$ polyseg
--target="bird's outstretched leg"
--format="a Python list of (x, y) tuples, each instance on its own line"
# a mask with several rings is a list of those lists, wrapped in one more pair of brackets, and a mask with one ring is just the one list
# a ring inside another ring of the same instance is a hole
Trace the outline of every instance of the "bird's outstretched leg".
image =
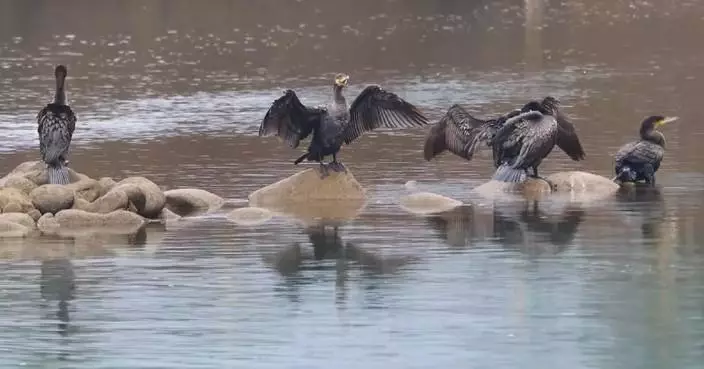
[(320, 171), (321, 179), (324, 179), (329, 176), (328, 166), (321, 161), (320, 162)]
[(342, 172), (347, 173), (347, 169), (346, 168), (342, 163), (337, 161), (336, 156), (336, 154), (333, 154), (333, 160), (330, 164), (330, 168), (334, 170), (336, 172)]

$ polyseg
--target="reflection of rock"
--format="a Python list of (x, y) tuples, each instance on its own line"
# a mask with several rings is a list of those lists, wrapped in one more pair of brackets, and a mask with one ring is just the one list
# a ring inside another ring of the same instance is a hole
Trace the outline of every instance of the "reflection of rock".
[(466, 246), (472, 238), (477, 236), (480, 232), (478, 228), (479, 225), (475, 216), (475, 210), (470, 206), (459, 206), (448, 211), (434, 214), (425, 218), (428, 224), (439, 233), (440, 237), (451, 246), (460, 247)]
[(403, 209), (409, 212), (417, 214), (427, 214), (440, 213), (448, 211), (462, 205), (462, 202), (445, 196), (428, 192), (419, 192), (404, 196), (400, 200), (400, 204)]
[(248, 207), (240, 208), (234, 210), (227, 215), (227, 218), (237, 224), (242, 225), (248, 226), (261, 224), (266, 222), (271, 219), (273, 215), (272, 212), (264, 208)]
[(30, 215), (22, 213), (5, 213), (0, 215), (0, 221), (9, 222), (20, 224), (30, 229), (36, 229), (36, 224), (34, 220)]
[(166, 207), (173, 212), (181, 216), (188, 216), (199, 215), (212, 212), (221, 208), (225, 202), (221, 197), (204, 190), (198, 189), (187, 188), (185, 189), (177, 189), (164, 192), (166, 199)]
[(48, 184), (37, 187), (29, 194), (34, 207), (42, 213), (56, 213), (62, 210), (72, 208), (74, 201), (74, 193), (67, 186)]
[(330, 171), (330, 175), (322, 180), (318, 171), (314, 169), (306, 169), (289, 177), (255, 191), (249, 195), (250, 205), (263, 207), (269, 204), (276, 204), (283, 201), (292, 202), (300, 202), (324, 200), (359, 200), (364, 201), (366, 197), (365, 191), (349, 170), (347, 173)]
[(33, 229), (26, 226), (22, 224), (9, 221), (5, 220), (0, 220), (0, 238), (5, 238), (26, 237), (32, 233)]

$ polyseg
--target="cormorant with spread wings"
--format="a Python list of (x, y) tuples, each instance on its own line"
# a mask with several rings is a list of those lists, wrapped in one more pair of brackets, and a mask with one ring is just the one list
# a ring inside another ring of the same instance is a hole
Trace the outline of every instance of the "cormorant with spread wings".
[[(304, 160), (320, 162), (321, 177), (328, 176), (328, 166), (335, 171), (342, 171), (346, 170), (336, 157), (343, 143), (349, 144), (366, 132), (380, 127), (395, 128), (407, 128), (428, 125), (428, 119), (413, 105), (393, 93), (386, 91), (375, 85), (368, 86), (358, 95), (349, 107), (341, 91), (348, 85), (349, 75), (337, 74), (334, 80), (332, 101), (327, 107), (309, 107), (302, 104), (293, 90), (286, 90), (283, 96), (275, 100), (263, 119), (259, 131), (259, 136), (278, 136), (292, 148), (297, 148), (300, 142), (312, 133), (312, 139), (306, 152), (293, 163), (298, 164)], [(332, 162), (325, 166), (323, 159), (327, 156), (332, 156)]]
[(521, 113), (507, 120), (496, 133), (490, 143), (493, 149), (494, 164), (497, 169), (492, 178), (498, 181), (517, 183), (523, 182), (526, 178), (528, 167), (533, 169), (533, 177), (539, 178), (538, 167), (544, 158), (548, 156), (556, 144), (575, 161), (581, 160), (586, 157), (573, 126), (558, 110), (559, 101), (552, 97), (547, 97), (540, 102), (532, 101), (528, 103), (521, 109)]
[[(528, 103), (521, 109), (515, 110), (494, 119), (484, 120), (474, 117), (468, 113), (460, 105), (453, 105), (441, 119), (429, 132), (426, 138), (424, 154), (426, 160), (430, 160), (446, 150), (470, 161), (479, 149), (491, 147), (493, 152), (494, 160), (494, 165), (497, 169), (505, 160), (510, 159), (510, 150), (505, 150), (500, 143), (504, 141), (507, 137), (495, 138), (499, 131), (505, 136), (515, 132), (516, 124), (537, 114), (522, 115), (533, 110), (537, 112), (540, 109), (550, 115), (551, 119), (557, 122), (556, 128), (550, 128), (536, 136), (537, 131), (527, 134), (533, 140), (545, 135), (552, 137), (555, 144), (576, 161), (584, 159), (585, 154), (573, 125), (559, 109), (559, 101), (553, 97), (547, 96), (540, 103), (534, 102)], [(526, 133), (522, 127), (516, 134), (523, 135), (519, 141), (511, 144), (523, 144)], [(518, 176), (512, 180), (522, 181), (524, 177)], [(509, 121), (512, 127), (503, 129)], [(524, 125), (524, 129), (532, 126)]]

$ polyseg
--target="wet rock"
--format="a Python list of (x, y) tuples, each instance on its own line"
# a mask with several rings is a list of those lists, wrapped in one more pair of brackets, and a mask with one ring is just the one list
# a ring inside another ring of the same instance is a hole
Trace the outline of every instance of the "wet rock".
[(29, 195), (15, 188), (0, 188), (0, 208), (2, 208), (3, 213), (19, 212), (26, 213), (34, 209), (34, 205), (33, 205)]
[(86, 204), (79, 208), (88, 212), (101, 213), (105, 214), (110, 213), (116, 210), (125, 210), (129, 208), (130, 204), (130, 200), (126, 192), (119, 189), (110, 191), (103, 196), (91, 203)]
[(272, 218), (273, 216), (272, 212), (267, 209), (254, 207), (245, 207), (243, 208), (239, 208), (234, 210), (227, 215), (227, 218), (237, 224), (242, 225), (248, 226), (261, 224), (266, 222)]
[(315, 169), (306, 169), (282, 180), (255, 191), (249, 195), (249, 201), (252, 206), (260, 206), (284, 202), (304, 202), (322, 200), (366, 200), (366, 192), (359, 182), (357, 182), (350, 170), (346, 173), (330, 171), (328, 177), (321, 179), (319, 171)]
[(18, 238), (25, 237), (31, 234), (33, 230), (25, 225), (13, 222), (2, 220), (0, 220), (0, 238)]
[(499, 194), (505, 194), (509, 193), (522, 196), (533, 199), (537, 199), (552, 192), (550, 185), (545, 180), (533, 178), (528, 178), (524, 183), (508, 183), (499, 181), (491, 180), (473, 189), (473, 192), (477, 193), (485, 197), (493, 197)]
[(42, 213), (56, 213), (62, 210), (72, 208), (74, 201), (74, 192), (67, 186), (49, 184), (40, 186), (31, 192), (30, 196), (33, 206)]
[(33, 209), (26, 213), (28, 215), (36, 222), (40, 219), (41, 215), (42, 215), (40, 211), (36, 209)]
[[(160, 214), (165, 205), (166, 201), (165, 195), (157, 185), (151, 181), (143, 177), (129, 177), (117, 183), (117, 185), (112, 189), (121, 188), (126, 192), (131, 202), (135, 205), (138, 214), (148, 218), (157, 218)], [(122, 187), (128, 185), (136, 187), (143, 197), (144, 200), (142, 204), (135, 196), (134, 190), (129, 187)]]
[(547, 177), (555, 186), (554, 191), (559, 192), (584, 192), (605, 193), (612, 194), (618, 191), (620, 186), (608, 178), (591, 173), (579, 171), (568, 171), (555, 173)]
[(21, 213), (4, 213), (0, 215), (0, 222), (10, 222), (20, 224), (28, 228), (33, 229), (36, 227), (36, 222), (30, 215)]
[(73, 203), (72, 209), (76, 209), (89, 211), (86, 209), (89, 208), (91, 203), (84, 199), (80, 197), (76, 196), (74, 200), (74, 205)]
[(114, 234), (130, 234), (136, 232), (141, 228), (146, 225), (146, 220), (142, 217), (134, 213), (123, 210), (119, 210), (106, 214), (92, 213), (76, 209), (69, 209), (58, 212), (55, 216), (48, 213), (43, 215), (37, 223), (38, 228), (42, 233), (49, 234), (68, 235), (85, 234), (93, 232), (97, 233), (100, 232)]
[(161, 215), (158, 217), (164, 222), (176, 221), (182, 218), (180, 216), (167, 208), (163, 208)]
[(417, 214), (428, 214), (441, 213), (455, 208), (463, 204), (462, 202), (445, 196), (429, 192), (419, 192), (406, 195), (401, 197), (400, 202), (400, 206), (406, 211)]
[(78, 180), (70, 184), (65, 186), (67, 188), (75, 192), (76, 196), (80, 198), (84, 199), (89, 202), (95, 201), (100, 195), (101, 191), (101, 187), (99, 182), (86, 176), (82, 174), (77, 174)]
[[(8, 174), (4, 178), (0, 179), (0, 186), (3, 186), (10, 177), (17, 176), (27, 178), (38, 186), (44, 185), (48, 183), (48, 176), (46, 164), (40, 161), (28, 161), (30, 162), (25, 162), (19, 165)], [(81, 175), (70, 168), (69, 169), (69, 176), (72, 183), (81, 179)]]
[(108, 177), (103, 177), (98, 180), (98, 182), (101, 188), (101, 191), (100, 196), (104, 195), (117, 185), (117, 181), (116, 183), (112, 178)]
[(221, 208), (225, 201), (221, 197), (204, 190), (187, 188), (189, 189), (176, 189), (163, 192), (166, 198), (166, 208), (181, 216), (198, 215), (212, 212)]
[(24, 177), (16, 175), (17, 176), (12, 176), (7, 178), (4, 184), (4, 187), (18, 189), (24, 193), (29, 194), (33, 190), (38, 187), (35, 183), (28, 179)]

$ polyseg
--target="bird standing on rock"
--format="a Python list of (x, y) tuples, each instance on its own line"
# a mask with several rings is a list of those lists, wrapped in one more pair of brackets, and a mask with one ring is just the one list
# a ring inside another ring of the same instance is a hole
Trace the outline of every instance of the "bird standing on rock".
[[(292, 148), (298, 147), (300, 141), (312, 134), (312, 139), (306, 152), (295, 161), (295, 165), (305, 160), (319, 162), (322, 179), (328, 175), (328, 167), (337, 172), (346, 171), (345, 167), (338, 161), (336, 156), (343, 143), (349, 144), (364, 133), (380, 127), (395, 128), (421, 127), (428, 124), (427, 118), (413, 105), (393, 93), (386, 91), (375, 85), (368, 86), (358, 95), (349, 107), (342, 92), (349, 82), (349, 76), (345, 74), (337, 74), (334, 79), (332, 101), (325, 107), (308, 107), (302, 104), (293, 90), (286, 90), (283, 96), (275, 100), (263, 119), (259, 131), (259, 136), (279, 136)], [(332, 162), (324, 165), (323, 158), (332, 155)]]
[(651, 186), (655, 186), (655, 174), (659, 168), (665, 152), (665, 136), (656, 129), (670, 122), (676, 121), (679, 117), (650, 116), (642, 121), (639, 133), (641, 138), (640, 140), (627, 143), (620, 147), (615, 156), (615, 174), (614, 181), (627, 182), (635, 182), (643, 180)]
[(70, 180), (67, 157), (77, 118), (67, 103), (65, 88), (65, 81), (67, 74), (66, 66), (60, 65), (55, 68), (56, 93), (53, 102), (45, 106), (37, 115), (39, 141), (41, 158), (47, 167), (50, 184), (69, 184)]
[(492, 179), (505, 182), (518, 183), (525, 181), (528, 167), (532, 169), (534, 178), (541, 178), (538, 173), (538, 167), (542, 161), (552, 150), (556, 144), (575, 161), (584, 159), (585, 155), (580, 142), (573, 127), (559, 111), (559, 100), (549, 96), (540, 102), (532, 101), (528, 103), (521, 109), (521, 113), (507, 120), (490, 141), (494, 151), (494, 158), (496, 170)]

